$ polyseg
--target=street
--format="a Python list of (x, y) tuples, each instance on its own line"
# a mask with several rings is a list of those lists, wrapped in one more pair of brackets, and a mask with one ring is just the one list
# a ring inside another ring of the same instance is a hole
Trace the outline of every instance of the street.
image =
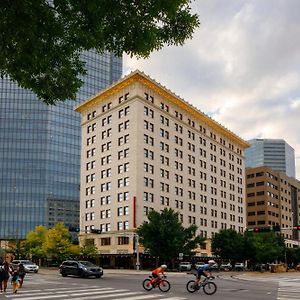
[(91, 278), (87, 279), (72, 277), (61, 277), (57, 270), (42, 270), (37, 274), (26, 274), (24, 285), (16, 294), (12, 294), (12, 289), (10, 285), (7, 293), (0, 296), (0, 299), (15, 299), (30, 300), (53, 299), (57, 300), (62, 299), (70, 299), (74, 300), (89, 299), (129, 300), (156, 299), (176, 300), (193, 299), (218, 299), (227, 300), (237, 299), (254, 300), (283, 300), (300, 299), (300, 273), (289, 273), (273, 274), (269, 273), (259, 274), (237, 272), (227, 273), (225, 272), (215, 273), (216, 278), (215, 281), (218, 287), (216, 294), (209, 296), (204, 294), (202, 290), (192, 294), (187, 292), (185, 285), (187, 281), (194, 278), (193, 274), (179, 273), (167, 273), (167, 278), (171, 284), (171, 288), (169, 292), (163, 293), (157, 289), (147, 292), (142, 287), (142, 281), (150, 274), (146, 271), (120, 270), (104, 270), (104, 276), (100, 279)]

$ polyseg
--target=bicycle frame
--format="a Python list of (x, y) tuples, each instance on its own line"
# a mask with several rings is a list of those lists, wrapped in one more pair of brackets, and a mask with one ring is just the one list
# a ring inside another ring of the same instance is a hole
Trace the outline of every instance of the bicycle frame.
[(166, 277), (167, 276), (163, 276), (158, 278), (152, 278), (154, 277), (150, 275), (149, 277), (144, 280), (142, 284), (144, 289), (148, 291), (152, 290), (154, 288), (158, 287), (160, 291), (165, 292), (169, 291), (170, 287), (170, 283), (165, 279)]
[(153, 278), (153, 277), (152, 275), (148, 276), (151, 278), (151, 283), (153, 287), (157, 287), (162, 281), (162, 280), (166, 278), (166, 276), (162, 276), (157, 278)]
[[(206, 277), (202, 282), (198, 282), (197, 285), (195, 280), (191, 280), (187, 282), (186, 287), (188, 291), (188, 292), (193, 293), (200, 290), (201, 289), (203, 290), (205, 294), (210, 295), (214, 294), (216, 292), (217, 288), (216, 284), (211, 280), (215, 278), (213, 277)], [(193, 274), (196, 276), (198, 275)]]

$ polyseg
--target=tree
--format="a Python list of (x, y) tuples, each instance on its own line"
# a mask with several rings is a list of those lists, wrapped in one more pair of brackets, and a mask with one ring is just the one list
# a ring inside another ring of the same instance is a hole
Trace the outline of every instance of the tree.
[(64, 225), (63, 223), (57, 223), (55, 226), (47, 231), (45, 242), (43, 244), (43, 250), (47, 255), (48, 256), (57, 260), (60, 261), (68, 257), (71, 252), (71, 236), (68, 230)]
[(0, 40), (0, 75), (7, 75), (22, 87), (32, 90), (45, 104), (51, 104), (68, 99), (75, 99), (76, 92), (82, 84), (79, 77), (85, 74), (84, 62), (80, 58), (80, 53), (85, 50), (95, 49), (100, 53), (110, 51), (119, 56), (124, 52), (132, 56), (147, 57), (154, 50), (159, 50), (165, 45), (182, 45), (186, 39), (191, 38), (194, 30), (199, 24), (198, 16), (191, 13), (190, 0), (130, 0), (66, 0), (40, 1), (28, 0), (24, 1), (12, 0), (1, 0), (0, 5)]
[(269, 263), (275, 261), (284, 255), (285, 247), (284, 238), (281, 236), (273, 232), (267, 232), (263, 233), (249, 233), (249, 239), (252, 244), (255, 251), (255, 261), (259, 263)]
[(235, 231), (236, 230), (230, 229), (223, 229), (212, 238), (212, 250), (214, 254), (224, 259), (229, 259), (235, 261), (239, 261), (243, 260), (244, 246), (244, 239), (242, 234)]
[(204, 242), (204, 238), (196, 234), (197, 227), (193, 225), (187, 228), (184, 228), (178, 219), (178, 213), (176, 213), (171, 209), (165, 209), (160, 213), (156, 211), (151, 211), (148, 215), (149, 222), (144, 222), (137, 230), (137, 234), (139, 235), (141, 244), (148, 250), (151, 255), (158, 256), (164, 261), (177, 257), (178, 257), (178, 253), (183, 253), (189, 256), (196, 247)]
[(37, 226), (36, 226), (34, 231), (31, 231), (27, 234), (26, 239), (24, 242), (24, 248), (27, 254), (29, 254), (31, 259), (40, 259), (45, 258), (46, 254), (43, 248), (43, 245), (46, 239), (47, 230), (45, 226), (41, 225)]
[(83, 247), (80, 248), (80, 254), (85, 258), (94, 258), (98, 254), (98, 250), (94, 243), (92, 239), (85, 239), (84, 242)]

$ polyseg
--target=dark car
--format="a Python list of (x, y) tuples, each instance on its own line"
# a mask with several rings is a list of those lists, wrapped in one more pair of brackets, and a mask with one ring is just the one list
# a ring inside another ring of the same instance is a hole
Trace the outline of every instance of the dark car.
[(63, 261), (61, 265), (60, 266), (60, 274), (64, 277), (70, 275), (82, 277), (89, 277), (94, 276), (97, 278), (101, 278), (103, 275), (103, 269), (100, 267), (88, 261), (79, 261), (69, 260), (67, 261)]

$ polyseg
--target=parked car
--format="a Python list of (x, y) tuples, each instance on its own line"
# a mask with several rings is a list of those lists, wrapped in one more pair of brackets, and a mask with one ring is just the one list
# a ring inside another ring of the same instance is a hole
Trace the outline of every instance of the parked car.
[(269, 264), (256, 264), (253, 268), (254, 271), (258, 271), (263, 272), (267, 270), (269, 270)]
[(70, 275), (82, 277), (87, 277), (94, 276), (97, 278), (101, 278), (103, 275), (103, 269), (100, 267), (88, 261), (81, 261), (69, 260), (67, 261), (63, 261), (61, 265), (60, 266), (60, 274), (64, 277)]
[(234, 270), (239, 271), (244, 271), (245, 269), (245, 267), (243, 263), (235, 263), (234, 268)]
[(179, 265), (179, 270), (180, 272), (185, 271), (191, 271), (192, 269), (192, 264), (189, 262), (181, 262)]
[(232, 266), (230, 262), (226, 263), (222, 263), (219, 268), (220, 270), (224, 271), (228, 271), (232, 270)]
[(219, 270), (219, 266), (216, 262), (215, 264), (211, 266), (211, 269), (214, 271), (218, 271)]
[(13, 270), (16, 270), (19, 265), (19, 264), (23, 264), (25, 269), (25, 272), (29, 273), (30, 272), (38, 273), (39, 267), (39, 266), (29, 260), (13, 260), (10, 265)]

